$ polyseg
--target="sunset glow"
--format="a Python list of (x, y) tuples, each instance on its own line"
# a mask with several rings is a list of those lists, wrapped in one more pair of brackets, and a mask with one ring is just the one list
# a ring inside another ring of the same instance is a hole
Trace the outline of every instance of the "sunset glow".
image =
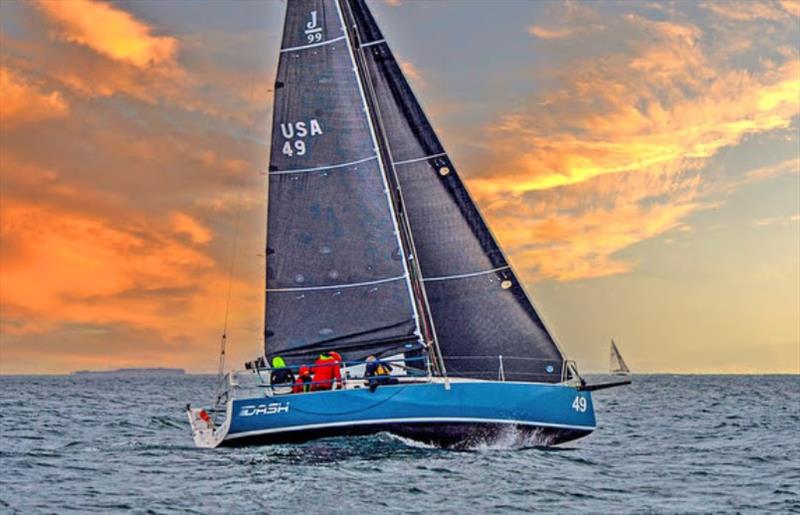
[[(569, 357), (590, 371), (604, 369), (609, 337), (615, 336), (634, 372), (800, 372), (800, 12), (800, 0), (751, 2), (653, 3), (509, 2), (372, 0), (371, 6), (461, 174)], [(283, 2), (134, 2), (89, 0), (0, 2), (0, 305), (0, 373), (64, 373), (75, 369), (132, 366), (178, 366), (195, 372), (214, 369), (233, 261), (229, 331), (234, 365), (256, 356), (262, 347), (266, 181), (272, 91), (284, 6)], [(464, 27), (464, 39), (436, 27)]]

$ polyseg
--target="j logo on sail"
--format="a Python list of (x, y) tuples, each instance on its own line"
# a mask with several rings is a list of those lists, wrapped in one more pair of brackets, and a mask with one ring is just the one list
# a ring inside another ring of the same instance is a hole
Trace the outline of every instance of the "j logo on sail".
[(317, 15), (318, 11), (310, 11), (310, 20), (306, 24), (306, 29), (304, 32), (309, 43), (320, 42), (322, 39), (322, 27), (318, 27), (318, 22)]

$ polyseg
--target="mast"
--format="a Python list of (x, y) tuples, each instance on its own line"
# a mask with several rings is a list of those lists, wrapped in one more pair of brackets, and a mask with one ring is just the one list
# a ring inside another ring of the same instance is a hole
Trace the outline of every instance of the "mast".
[(615, 343), (612, 337), (610, 345), (609, 368), (609, 372), (614, 373), (619, 367), (617, 357), (617, 352)]
[(387, 193), (390, 197), (391, 206), (398, 226), (398, 234), (406, 267), (408, 271), (412, 294), (414, 298), (421, 334), (435, 370), (439, 375), (446, 376), (446, 369), (439, 345), (418, 261), (415, 257), (416, 251), (411, 230), (393, 160), (382, 122), (378, 105), (361, 46), (360, 37), (350, 5), (346, 0), (336, 0), (343, 21), (348, 43), (356, 70), (358, 81), (366, 106), (375, 142), (379, 155), (380, 167), (387, 185)]

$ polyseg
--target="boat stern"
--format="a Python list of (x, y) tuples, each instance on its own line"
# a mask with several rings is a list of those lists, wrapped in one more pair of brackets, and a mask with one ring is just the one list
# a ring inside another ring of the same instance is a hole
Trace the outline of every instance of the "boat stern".
[(212, 417), (204, 408), (194, 408), (189, 405), (186, 406), (186, 411), (192, 431), (193, 439), (196, 446), (200, 448), (217, 448), (227, 434), (230, 422), (230, 400), (229, 402), (225, 422), (220, 426), (216, 426)]

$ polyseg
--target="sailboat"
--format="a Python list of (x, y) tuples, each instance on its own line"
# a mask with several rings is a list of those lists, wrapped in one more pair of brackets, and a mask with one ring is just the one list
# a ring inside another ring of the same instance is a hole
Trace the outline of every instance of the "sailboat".
[(610, 347), (610, 373), (616, 375), (621, 375), (626, 376), (630, 374), (630, 370), (623, 358), (613, 338), (612, 337)]
[[(288, 0), (275, 89), (268, 190), (264, 355), (248, 364), (245, 371), (223, 375), (213, 407), (186, 407), (196, 446), (209, 447), (301, 442), (321, 437), (362, 435), (386, 432), (444, 447), (456, 447), (509, 432), (534, 436), (547, 445), (562, 443), (590, 434), (596, 427), (591, 391), (610, 385), (587, 385), (551, 334), (470, 195), (415, 96), (364, 0)], [(340, 356), (341, 381), (299, 388), (274, 383), (277, 371), (295, 378), (322, 355), (335, 352)], [(386, 364), (392, 373), (380, 378), (364, 376), (370, 362)]]

